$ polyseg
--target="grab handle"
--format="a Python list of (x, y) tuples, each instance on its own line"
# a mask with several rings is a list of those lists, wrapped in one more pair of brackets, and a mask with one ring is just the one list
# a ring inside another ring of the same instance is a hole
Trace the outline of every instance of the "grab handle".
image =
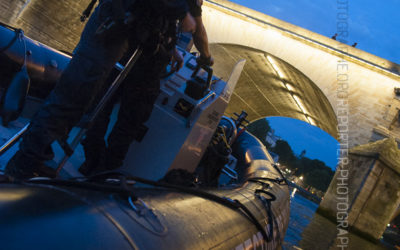
[(193, 72), (191, 76), (193, 78), (197, 75), (201, 68), (207, 72), (207, 78), (206, 85), (208, 90), (210, 90), (211, 86), (211, 82), (213, 74), (213, 70), (210, 66), (198, 64), (197, 65)]

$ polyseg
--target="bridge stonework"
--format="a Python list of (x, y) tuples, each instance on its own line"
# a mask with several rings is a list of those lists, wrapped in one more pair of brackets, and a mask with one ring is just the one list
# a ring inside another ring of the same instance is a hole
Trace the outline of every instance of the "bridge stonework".
[(0, 0), (0, 21), (16, 27), (22, 28), (29, 37), (39, 41), (55, 49), (71, 52), (79, 40), (80, 35), (85, 24), (80, 22), (80, 18), (82, 11), (89, 5), (90, 0), (65, 0), (61, 1), (53, 0)]
[(7, 24), (13, 25), (16, 19), (20, 16), (27, 5), (29, 4), (30, 0), (4, 0), (0, 1), (0, 21)]
[(375, 240), (379, 240), (399, 208), (400, 202), (400, 152), (394, 139), (390, 138), (355, 147), (350, 151), (348, 164), (340, 166), (333, 179), (317, 211), (321, 214), (335, 221), (345, 229), (349, 229), (367, 238)]

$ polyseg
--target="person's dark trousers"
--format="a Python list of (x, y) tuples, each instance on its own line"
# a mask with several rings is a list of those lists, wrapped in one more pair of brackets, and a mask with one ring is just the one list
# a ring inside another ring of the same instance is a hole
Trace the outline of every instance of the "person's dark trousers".
[[(104, 138), (109, 127), (110, 117), (115, 105), (117, 104), (120, 99), (121, 91), (124, 83), (122, 83), (120, 87), (102, 111), (98, 115), (95, 121), (86, 133), (84, 138), (81, 143), (83, 147), (85, 155), (85, 159), (84, 163), (80, 166), (79, 170), (82, 174), (86, 175), (90, 175), (92, 173), (104, 170), (105, 168), (105, 162), (106, 144)], [(108, 89), (106, 87), (99, 96), (94, 102), (90, 110), (92, 110), (104, 95)], [(118, 75), (118, 70), (114, 70), (108, 77), (107, 82), (112, 82)]]
[[(107, 140), (107, 148), (104, 139), (109, 121), (109, 116), (111, 113), (114, 103), (110, 103), (106, 109), (96, 121), (94, 125), (88, 132), (83, 142), (86, 160), (79, 171), (85, 174), (90, 174), (104, 170), (110, 170), (115, 169), (121, 166), (131, 143), (142, 131), (143, 123), (149, 119), (155, 102), (159, 94), (161, 73), (163, 72), (170, 58), (170, 52), (162, 51), (154, 55), (144, 55), (139, 60), (125, 80), (118, 94), (121, 102), (117, 120)], [(103, 154), (106, 157), (98, 157)]]
[(20, 144), (18, 153), (9, 161), (5, 173), (18, 178), (27, 178), (35, 175), (35, 171), (42, 169), (43, 162), (53, 158), (53, 153), (50, 146), (55, 140), (65, 137), (73, 126), (78, 122), (101, 90), (104, 89), (104, 83), (113, 66), (122, 56), (128, 48), (128, 34), (121, 33), (116, 36), (105, 39), (101, 39), (95, 36), (95, 31), (104, 20), (111, 15), (110, 1), (102, 1), (100, 5), (94, 12), (88, 22), (82, 34), (81, 39), (68, 66), (60, 78), (55, 88), (47, 99), (43, 108), (34, 116), (29, 127)]
[[(131, 74), (131, 76), (123, 87), (120, 109), (118, 115), (117, 121), (110, 134), (107, 140), (106, 161), (106, 167), (109, 169), (114, 169), (121, 166), (131, 143), (139, 136), (138, 133), (144, 132), (141, 128), (145, 122), (149, 119), (155, 102), (159, 94), (160, 88), (160, 76), (163, 69), (160, 68), (160, 65), (153, 62), (147, 63), (143, 65), (139, 65), (135, 71), (138, 74)], [(155, 59), (160, 60), (160, 58)]]

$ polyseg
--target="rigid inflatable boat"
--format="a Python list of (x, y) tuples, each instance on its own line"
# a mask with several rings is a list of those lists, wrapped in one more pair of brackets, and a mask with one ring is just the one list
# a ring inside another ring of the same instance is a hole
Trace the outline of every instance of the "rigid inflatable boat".
[[(122, 167), (116, 171), (100, 173), (87, 178), (65, 168), (63, 177), (54, 179), (38, 177), (21, 182), (0, 174), (0, 227), (1, 249), (212, 249), (276, 249), (281, 247), (289, 219), (289, 190), (284, 178), (263, 145), (253, 136), (245, 131), (246, 113), (242, 113), (235, 118), (228, 118), (223, 115), (245, 62), (239, 61), (226, 83), (214, 76), (211, 68), (201, 69), (197, 67), (195, 57), (186, 51), (181, 51), (185, 60), (184, 68), (161, 81), (161, 92), (156, 102), (142, 138), (132, 144)], [(18, 117), (32, 114), (32, 100), (38, 102), (47, 95), (70, 60), (70, 56), (28, 38), (20, 30), (2, 26), (0, 30), (0, 77), (2, 92), (1, 103), (3, 130)], [(21, 130), (0, 149), (2, 156), (15, 150)], [(116, 65), (117, 70), (123, 66)]]

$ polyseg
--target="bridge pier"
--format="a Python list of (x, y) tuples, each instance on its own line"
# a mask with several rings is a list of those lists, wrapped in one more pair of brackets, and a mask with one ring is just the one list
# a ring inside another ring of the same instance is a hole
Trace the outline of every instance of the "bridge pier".
[(342, 160), (317, 212), (337, 222), (338, 227), (352, 231), (370, 240), (379, 240), (400, 204), (400, 152), (394, 139), (391, 138), (355, 147), (351, 149), (348, 156), (348, 160)]

